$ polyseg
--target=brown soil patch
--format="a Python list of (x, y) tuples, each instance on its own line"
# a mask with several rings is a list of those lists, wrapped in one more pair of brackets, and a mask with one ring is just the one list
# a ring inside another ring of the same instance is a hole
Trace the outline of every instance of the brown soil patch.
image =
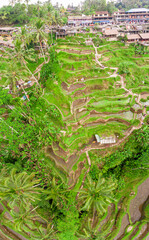
[(72, 127), (73, 132), (74, 131), (77, 130), (78, 126), (79, 128), (79, 122), (75, 123), (71, 125)]
[(63, 158), (67, 158), (68, 152), (66, 152), (59, 146), (58, 142), (53, 142), (53, 147), (55, 150), (54, 149), (55, 154)]
[[(5, 238), (1, 238), (1, 240), (5, 239), (3, 240), (9, 240), (10, 239), (9, 236), (10, 237), (15, 240), (28, 240), (26, 238), (17, 233), (5, 226), (0, 224), (0, 228), (6, 235), (6, 236), (5, 236), (1, 233), (0, 232), (0, 236), (2, 236)], [(8, 238), (6, 237), (7, 236), (8, 236)]]
[(84, 115), (87, 111), (85, 108), (83, 109), (77, 109), (76, 112), (76, 117), (77, 119)]
[(144, 111), (142, 109), (138, 109), (136, 113), (139, 114), (140, 114)]
[(73, 188), (77, 182), (78, 179), (84, 166), (84, 162), (79, 162), (77, 170), (74, 172), (72, 171), (70, 174), (69, 178), (68, 185), (72, 187), (70, 188)]
[(83, 97), (84, 96), (83, 91), (84, 90), (80, 90), (76, 91), (72, 96), (71, 94), (72, 98), (79, 97)]
[(62, 169), (66, 170), (66, 162), (61, 158), (56, 155), (55, 154), (52, 149), (53, 148), (49, 147), (46, 149), (46, 155), (53, 159), (56, 165), (60, 166)]
[(68, 87), (67, 83), (63, 82), (61, 84), (62, 89), (66, 90), (67, 91), (68, 91)]
[(67, 170), (70, 171), (72, 167), (76, 162), (78, 159), (78, 155), (77, 157), (76, 153), (72, 154), (68, 159), (67, 164)]
[(70, 87), (68, 89), (69, 92), (71, 92), (79, 88), (81, 88), (85, 87), (85, 84), (83, 83), (78, 83), (70, 85)]
[[(149, 232), (149, 223), (147, 224), (145, 224), (142, 228), (139, 234), (135, 240), (141, 240), (145, 238), (145, 237)], [(149, 234), (146, 238), (146, 240), (149, 240)]]
[(81, 106), (86, 104), (89, 99), (87, 98), (81, 98), (83, 99), (78, 99), (73, 102), (72, 106), (73, 108), (77, 108)]
[(141, 95), (141, 98), (146, 99), (148, 96), (149, 98), (149, 93), (147, 92), (143, 92), (139, 95)]

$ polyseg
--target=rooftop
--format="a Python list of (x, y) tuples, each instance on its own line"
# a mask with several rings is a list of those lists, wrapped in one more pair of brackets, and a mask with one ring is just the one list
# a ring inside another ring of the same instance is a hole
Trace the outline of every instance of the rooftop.
[(105, 30), (105, 33), (103, 34), (108, 35), (117, 35), (118, 33), (117, 29), (110, 29), (108, 30), (109, 29)]
[(140, 39), (141, 37), (137, 34), (127, 34), (127, 39), (129, 40)]
[(144, 39), (149, 39), (149, 33), (140, 33), (141, 38)]
[(134, 13), (133, 12), (135, 13), (136, 12), (140, 13), (138, 12), (149, 12), (149, 9), (143, 8), (133, 8), (135, 9), (131, 9), (126, 12), (130, 13)]

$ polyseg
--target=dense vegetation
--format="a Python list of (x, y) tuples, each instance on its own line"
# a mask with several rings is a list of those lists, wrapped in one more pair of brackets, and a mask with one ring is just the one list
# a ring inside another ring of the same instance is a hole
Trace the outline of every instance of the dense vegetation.
[(30, 22), (34, 22), (37, 18), (41, 18), (45, 20), (45, 21), (48, 25), (61, 24), (65, 23), (67, 20), (67, 19), (64, 14), (63, 16), (61, 8), (56, 10), (53, 7), (51, 3), (47, 1), (43, 5), (35, 4), (30, 4), (26, 5), (25, 3), (18, 3), (14, 1), (13, 0), (13, 5), (4, 6), (1, 8), (0, 9), (0, 24), (3, 25), (10, 25), (14, 24), (19, 26), (23, 24), (26, 24)]
[(119, 9), (128, 10), (132, 8), (149, 8), (149, 4), (148, 0), (130, 0), (132, 1), (127, 0), (109, 1), (106, 2), (105, 0), (95, 0), (89, 1), (91, 0), (86, 0), (83, 2), (82, 9), (86, 14), (90, 14), (95, 12), (96, 11), (107, 11), (112, 14), (113, 12), (118, 10)]
[[(19, 26), (23, 24), (26, 24), (30, 22), (34, 22), (39, 17), (43, 19), (47, 23), (45, 24), (51, 25), (60, 24), (58, 25), (66, 24), (67, 22), (68, 13), (64, 7), (56, 5), (55, 9), (50, 2), (51, 1), (46, 1), (42, 6), (39, 2), (36, 4), (31, 4), (27, 1), (24, 2), (26, 3), (22, 3), (22, 1), (16, 1), (12, 0), (14, 1), (10, 1), (11, 5), (0, 8), (0, 24), (3, 25), (11, 25), (13, 24)], [(87, 15), (95, 13), (97, 11), (107, 11), (111, 14), (119, 9), (128, 10), (132, 8), (149, 8), (149, 4), (148, 0), (136, 0), (130, 1), (126, 0), (116, 1), (118, 2), (110, 1), (106, 2), (106, 0), (85, 0), (82, 4), (81, 10), (77, 6), (72, 12), (72, 14), (75, 15), (87, 14)]]

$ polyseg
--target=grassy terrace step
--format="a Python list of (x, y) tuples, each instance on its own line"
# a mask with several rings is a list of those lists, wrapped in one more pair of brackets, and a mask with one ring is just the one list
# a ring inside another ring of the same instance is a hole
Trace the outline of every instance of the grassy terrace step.
[(72, 60), (75, 61), (85, 60), (90, 58), (91, 59), (95, 56), (92, 54), (85, 54), (87, 55), (81, 54), (69, 53), (61, 51), (61, 52), (58, 53), (58, 55), (59, 59), (64, 60), (62, 59), (70, 61)]
[(135, 232), (137, 233), (132, 233), (133, 237), (132, 235), (131, 238), (133, 240), (139, 240), (140, 236), (145, 232), (146, 232), (145, 236), (148, 232), (147, 227), (147, 223), (146, 222), (144, 223), (145, 222), (138, 224), (138, 231)]
[(94, 53), (94, 49), (93, 46), (88, 46), (84, 43), (81, 44), (77, 43), (79, 44), (73, 43), (68, 43), (70, 42), (65, 43), (64, 41), (63, 45), (61, 42), (61, 44), (56, 46), (56, 49), (76, 49), (81, 50), (79, 49), (84, 50), (92, 50)]
[[(9, 233), (6, 233), (6, 230), (2, 229), (0, 225), (0, 239), (3, 240), (16, 240), (16, 238), (11, 237), (7, 234)], [(17, 240), (19, 240), (18, 237)]]
[(61, 70), (58, 74), (59, 77), (66, 82), (71, 83), (73, 83), (77, 81), (81, 81), (81, 80), (83, 77), (85, 81), (87, 81), (91, 79), (95, 79), (105, 77), (109, 77), (108, 71), (112, 71), (111, 70), (107, 68), (108, 69), (99, 69), (101, 68), (94, 66), (96, 67), (91, 68), (89, 65), (89, 69), (84, 69), (77, 71), (70, 71), (69, 69), (69, 71), (65, 69), (61, 69)]
[(73, 165), (72, 170), (75, 171), (76, 171), (78, 167), (77, 168), (78, 164), (78, 163), (86, 161), (84, 162), (87, 162), (87, 158), (85, 153), (81, 154), (81, 155), (76, 163)]
[(53, 159), (51, 158), (50, 157), (47, 153), (46, 155), (48, 156), (44, 156), (44, 160), (47, 165), (47, 166), (49, 169), (50, 171), (51, 167), (54, 171), (61, 179), (64, 183), (67, 183), (68, 181), (67, 169), (66, 168), (62, 168), (59, 166), (57, 166), (57, 165)]
[(93, 63), (90, 62), (92, 61), (85, 60), (84, 61), (80, 61), (76, 62), (77, 61), (71, 62), (72, 61), (68, 62), (70, 61), (64, 61), (60, 62), (61, 67), (65, 68), (67, 70), (75, 72), (73, 71), (75, 71), (87, 69), (90, 67), (95, 66), (95, 64)]
[(96, 101), (94, 100), (96, 99), (91, 99), (89, 103), (90, 106), (97, 107), (95, 106), (100, 107), (106, 107), (110, 105), (112, 109), (115, 105), (118, 106), (125, 106), (129, 105), (130, 99), (130, 97), (126, 97), (128, 98), (118, 99), (114, 100), (114, 98), (109, 100), (109, 99), (102, 100)]

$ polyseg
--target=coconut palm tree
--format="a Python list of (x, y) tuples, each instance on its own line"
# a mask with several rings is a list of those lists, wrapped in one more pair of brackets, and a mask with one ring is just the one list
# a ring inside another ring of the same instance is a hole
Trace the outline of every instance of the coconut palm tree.
[(36, 232), (37, 233), (32, 236), (34, 240), (51, 240), (49, 239), (53, 240), (54, 238), (54, 234), (53, 225), (49, 224), (48, 224), (46, 229), (44, 228), (40, 225), (37, 230)]
[(7, 70), (2, 70), (1, 72), (1, 76), (5, 79), (6, 79), (4, 86), (6, 86), (10, 85), (11, 90), (14, 92), (16, 92), (16, 81), (17, 81), (22, 78), (25, 80), (28, 79), (27, 74), (27, 72), (25, 68), (22, 68), (22, 72), (18, 66), (16, 61), (14, 59), (13, 63), (11, 60), (10, 62), (8, 66), (7, 65)]
[(115, 183), (114, 183), (110, 180), (111, 181), (107, 181), (99, 175), (98, 181), (96, 182), (93, 181), (89, 175), (87, 178), (86, 188), (79, 190), (80, 193), (79, 198), (83, 207), (80, 209), (88, 211), (91, 210), (93, 213), (93, 224), (97, 212), (98, 213), (102, 215), (102, 214), (106, 212), (107, 207), (114, 199), (113, 195), (114, 197), (113, 191), (116, 187)]
[(13, 57), (17, 58), (18, 61), (23, 65), (24, 65), (27, 70), (32, 76), (38, 85), (39, 85), (38, 81), (34, 75), (30, 70), (27, 65), (27, 63), (25, 59), (26, 58), (28, 60), (36, 62), (35, 61), (33, 57), (32, 57), (34, 53), (34, 49), (29, 49), (25, 48), (25, 41), (24, 44), (20, 38), (16, 38), (14, 42), (15, 47), (14, 52), (12, 57), (15, 58)]
[(35, 180), (34, 178), (35, 174), (33, 173), (29, 175), (25, 172), (20, 173), (16, 173), (16, 169), (12, 169), (9, 176), (6, 176), (1, 179), (0, 180), (0, 198), (2, 201), (6, 201), (11, 208), (20, 204), (21, 202), (25, 206), (30, 202), (35, 202), (35, 200), (39, 200), (39, 196), (41, 189), (37, 187), (39, 184), (39, 180)]
[(54, 176), (51, 182), (50, 189), (45, 191), (45, 193), (49, 196), (47, 196), (46, 200), (51, 200), (52, 202), (51, 207), (55, 206), (53, 205), (60, 206), (62, 203), (62, 201), (67, 199), (64, 195), (64, 194), (66, 191), (66, 189), (62, 189), (62, 185), (64, 184), (60, 184), (60, 185), (56, 183), (55, 177)]
[(35, 23), (33, 27), (33, 29), (32, 38), (35, 43), (39, 43), (40, 44), (40, 48), (43, 56), (44, 58), (45, 61), (45, 56), (42, 45), (44, 43), (46, 46), (47, 44), (47, 35), (44, 31), (44, 21), (43, 21), (40, 19), (38, 19)]
[(99, 232), (99, 224), (97, 224), (97, 226), (93, 228), (91, 223), (91, 219), (88, 219), (88, 220), (87, 224), (85, 228), (83, 228), (82, 232), (77, 232), (76, 234), (78, 238), (79, 236), (79, 239), (88, 240), (105, 240), (105, 239), (104, 235), (106, 235), (104, 231), (104, 233), (103, 232)]
[[(38, 216), (37, 212), (35, 211), (37, 207), (32, 209), (30, 205), (31, 204), (28, 204), (25, 206), (21, 203), (18, 209), (12, 209), (10, 212), (12, 219), (10, 220), (9, 221), (10, 222), (12, 223), (16, 231), (20, 231), (21, 232), (23, 231), (27, 233), (31, 230), (32, 231), (36, 230), (37, 227), (36, 226), (34, 223), (35, 220), (37, 220)], [(4, 220), (4, 224), (8, 222), (8, 221), (8, 220)]]

